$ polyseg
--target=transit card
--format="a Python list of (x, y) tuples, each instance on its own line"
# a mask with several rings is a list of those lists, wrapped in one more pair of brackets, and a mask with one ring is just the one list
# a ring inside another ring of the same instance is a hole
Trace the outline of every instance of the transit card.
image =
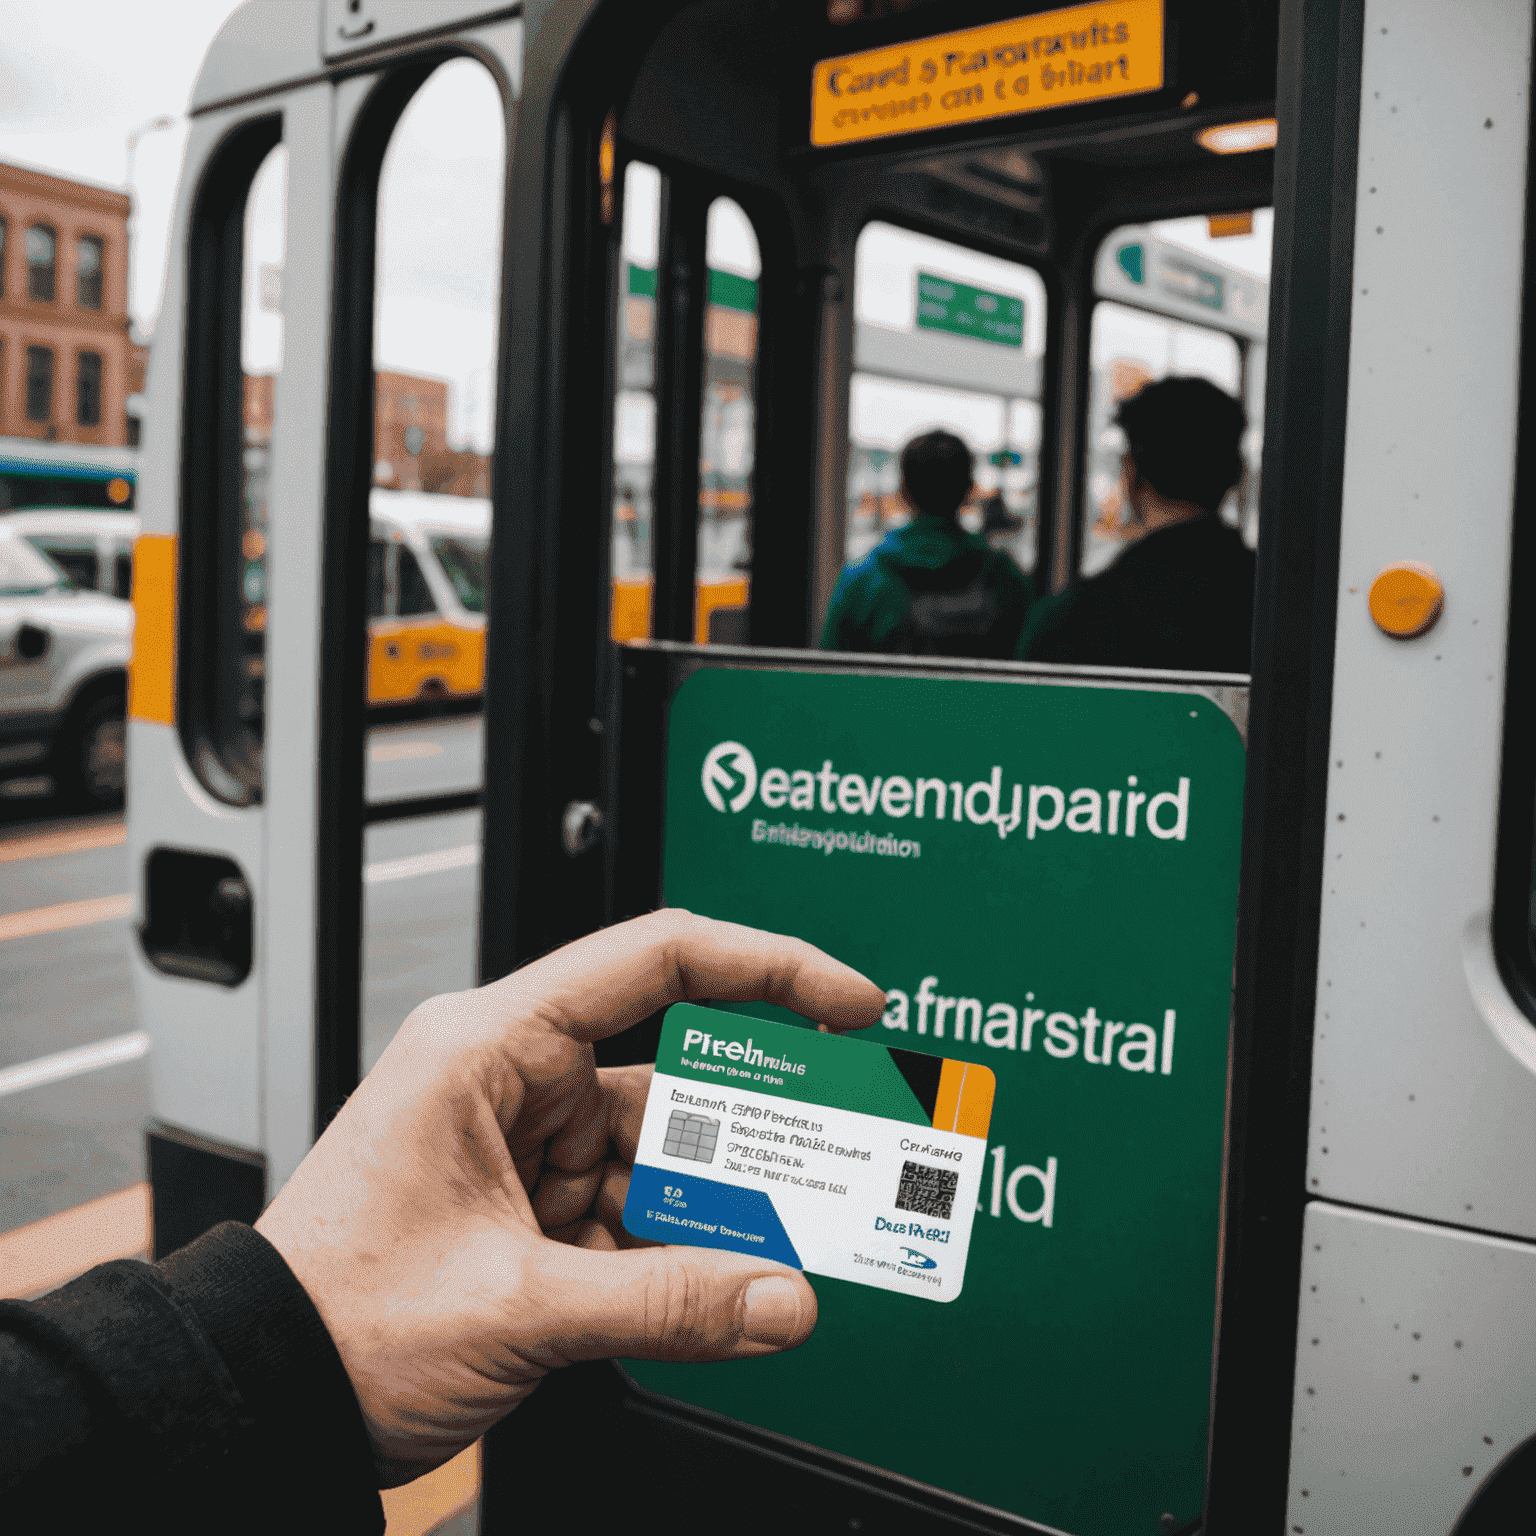
[(819, 1274), (948, 1303), (960, 1294), (983, 1171), (996, 1081), (989, 1067), (686, 1004), (676, 1004), (665, 1017), (624, 1214), (625, 1230), (644, 1239), (754, 1253)]

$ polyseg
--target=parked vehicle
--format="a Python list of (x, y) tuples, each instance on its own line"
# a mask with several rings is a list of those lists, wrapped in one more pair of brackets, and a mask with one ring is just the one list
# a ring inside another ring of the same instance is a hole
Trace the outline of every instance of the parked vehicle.
[(14, 530), (0, 522), (0, 773), (14, 775), (18, 770), (50, 773), (63, 796), (105, 809), (121, 802), (124, 794), (126, 674), (133, 623), (132, 606), (113, 595), (78, 589), (65, 571)]
[(367, 698), (371, 705), (479, 695), (483, 686), (485, 643), (485, 594), (490, 522), (490, 504), (482, 499), (375, 489), (370, 493), (371, 531), (367, 569), (369, 642)]
[(131, 596), (133, 542), (139, 532), (139, 520), (133, 513), (100, 510), (82, 507), (22, 509), (5, 515), (3, 526), (22, 536), (63, 569), (81, 590), (104, 592), (125, 600)]

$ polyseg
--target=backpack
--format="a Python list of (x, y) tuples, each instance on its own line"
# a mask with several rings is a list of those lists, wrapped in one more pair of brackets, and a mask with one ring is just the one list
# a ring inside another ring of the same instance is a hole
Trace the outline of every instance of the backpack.
[(995, 650), (990, 642), (1002, 614), (1001, 603), (989, 574), (987, 557), (979, 553), (969, 553), (935, 570), (906, 567), (899, 573), (910, 594), (908, 613), (896, 636), (900, 653), (932, 656), (987, 657)]

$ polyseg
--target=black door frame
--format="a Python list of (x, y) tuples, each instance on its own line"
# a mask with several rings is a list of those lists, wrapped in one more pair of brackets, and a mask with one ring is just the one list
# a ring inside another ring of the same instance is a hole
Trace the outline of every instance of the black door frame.
[[(1363, 0), (1281, 0), (1276, 100), (1279, 123), (1265, 452), (1236, 979), (1227, 1201), (1205, 1529), (1221, 1533), (1278, 1528), (1286, 1505), (1315, 989), (1347, 383)], [(508, 444), (502, 504), (517, 510), (493, 543), (494, 655), (487, 660), (487, 761), (496, 772), (486, 797), (482, 973), (489, 980), (603, 921), (602, 860), (594, 852), (572, 859), (560, 847), (560, 817), (569, 800), (600, 797), (607, 609), (575, 507), (604, 503), (603, 456), (591, 453), (591, 422), (604, 420), (611, 342), (609, 233), (597, 229), (595, 170), (602, 121), (626, 88), (620, 63), (636, 60), (677, 4), (648, 8), (589, 0), (528, 0), (526, 62), (507, 229), (510, 302), (497, 440)], [(579, 1521), (599, 1527), (631, 1507), (627, 1468), (593, 1479), (590, 1461), (638, 1437), (727, 1477), (759, 1468), (780, 1479), (806, 1468), (807, 1525), (846, 1530), (842, 1508), (881, 1485), (808, 1448), (800, 1456), (749, 1448), (725, 1431), (633, 1401), (609, 1365), (560, 1372), (488, 1440), (483, 1528)], [(884, 1490), (882, 1521), (901, 1529), (1028, 1528), (924, 1493)]]

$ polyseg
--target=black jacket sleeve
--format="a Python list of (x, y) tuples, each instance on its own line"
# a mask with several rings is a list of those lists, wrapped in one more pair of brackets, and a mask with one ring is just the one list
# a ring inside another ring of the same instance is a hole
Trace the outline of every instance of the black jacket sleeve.
[(0, 1507), (11, 1530), (106, 1530), (142, 1522), (158, 1530), (383, 1532), (384, 1521), (367, 1434), (349, 1379), (317, 1310), (278, 1252), (250, 1227), (227, 1222), (155, 1265), (128, 1260), (102, 1265), (37, 1302), (0, 1302)]

